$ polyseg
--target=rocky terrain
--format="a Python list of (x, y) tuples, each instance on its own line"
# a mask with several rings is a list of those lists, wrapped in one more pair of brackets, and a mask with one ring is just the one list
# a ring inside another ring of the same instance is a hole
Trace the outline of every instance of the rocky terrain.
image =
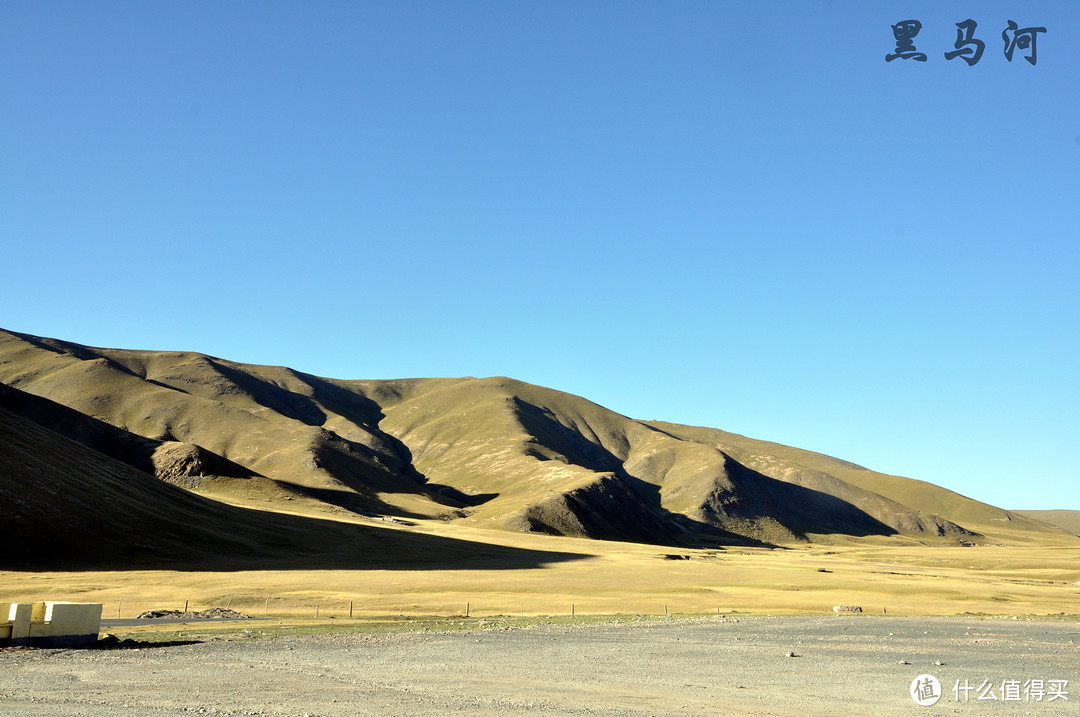
[[(203, 714), (281, 717), (354, 717), (358, 715), (609, 715), (613, 717), (724, 715), (795, 717), (871, 714), (883, 716), (924, 714), (1073, 715), (1080, 676), (1077, 659), (1080, 625), (1073, 622), (1036, 622), (969, 618), (935, 619), (863, 617), (741, 618), (729, 617), (691, 621), (625, 622), (586, 626), (548, 625), (509, 629), (496, 622), (466, 630), (380, 635), (348, 633), (259, 639), (259, 623), (240, 623), (235, 633), (204, 642), (196, 635), (157, 647), (132, 641), (108, 650), (0, 650), (0, 715), (127, 717)], [(1037, 703), (1019, 687), (1017, 699), (1001, 699), (1005, 681), (1068, 680), (1066, 700), (1044, 694)], [(934, 675), (942, 687), (940, 700), (930, 708), (917, 705), (908, 693), (913, 680), (921, 674)], [(991, 682), (995, 700), (978, 700), (977, 688)], [(954, 693), (953, 686), (967, 682), (973, 691)]]

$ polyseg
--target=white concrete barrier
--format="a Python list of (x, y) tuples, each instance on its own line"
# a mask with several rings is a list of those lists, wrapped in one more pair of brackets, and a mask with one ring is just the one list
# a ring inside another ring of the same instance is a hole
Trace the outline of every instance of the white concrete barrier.
[(94, 645), (98, 639), (102, 609), (102, 604), (43, 601), (34, 603), (0, 603), (0, 618), (6, 613), (7, 622), (0, 622), (0, 645), (43, 647), (73, 647)]

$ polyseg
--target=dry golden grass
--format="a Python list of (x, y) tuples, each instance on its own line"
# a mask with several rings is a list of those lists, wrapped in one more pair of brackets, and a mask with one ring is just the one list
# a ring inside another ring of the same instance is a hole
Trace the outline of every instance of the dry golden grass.
[[(821, 613), (838, 604), (860, 604), (867, 613), (1037, 615), (1079, 612), (1080, 537), (919, 481), (876, 473), (833, 458), (711, 429), (634, 421), (574, 396), (503, 378), (336, 382), (277, 367), (246, 366), (194, 354), (101, 350), (0, 332), (0, 379), (149, 440), (196, 444), (263, 476), (208, 480), (201, 498), (52, 433), (19, 414), (0, 412), (0, 495), (27, 508), (0, 526), (0, 538), (24, 550), (0, 575), (0, 601), (65, 600), (103, 602), (107, 615), (129, 617), (148, 609), (225, 606), (252, 614), (328, 620), (353, 616), (571, 614)], [(568, 534), (616, 536), (641, 542), (603, 541), (497, 529), (536, 530), (545, 506), (563, 509)], [(780, 541), (787, 547), (661, 548), (689, 524), (703, 531), (685, 546)], [(51, 539), (60, 557), (75, 553), (79, 560), (52, 566), (87, 568), (80, 572), (44, 571), (41, 547)], [(84, 420), (22, 397), (70, 430), (89, 431)], [(370, 511), (407, 520), (411, 525), (375, 520)], [(671, 531), (652, 529), (658, 519)]]
[(418, 531), (469, 541), (497, 541), (503, 545), (532, 550), (588, 553), (585, 559), (520, 569), (321, 570), (180, 572), (176, 571), (6, 572), (0, 576), (0, 601), (52, 599), (103, 602), (106, 617), (115, 617), (118, 605), (124, 618), (154, 608), (229, 606), (255, 616), (281, 616), (332, 619), (348, 618), (351, 601), (354, 617), (410, 615), (490, 615), (697, 614), (709, 613), (798, 614), (829, 612), (834, 604), (858, 604), (869, 614), (934, 615), (981, 613), (992, 615), (1049, 615), (1078, 612), (1080, 601), (1080, 540), (1043, 540), (1040, 544), (967, 547), (926, 545), (889, 539), (779, 549), (677, 550), (689, 560), (666, 560), (671, 549), (635, 544), (490, 531), (432, 522), (419, 525)]
[(1027, 517), (1057, 526), (1074, 534), (1080, 536), (1080, 511), (1076, 510), (1034, 510), (1030, 511), (1015, 511)]

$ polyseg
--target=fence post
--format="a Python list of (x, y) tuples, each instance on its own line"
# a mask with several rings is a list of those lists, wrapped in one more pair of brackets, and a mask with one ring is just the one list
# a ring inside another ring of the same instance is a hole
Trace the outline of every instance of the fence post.
[(349, 607), (349, 618), (351, 619), (353, 616), (353, 601), (350, 600)]

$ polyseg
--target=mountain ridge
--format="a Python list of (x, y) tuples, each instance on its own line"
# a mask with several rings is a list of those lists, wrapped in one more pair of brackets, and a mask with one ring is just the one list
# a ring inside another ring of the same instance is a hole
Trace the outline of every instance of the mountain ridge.
[(381, 569), (510, 569), (581, 558), (573, 554), (507, 548), (321, 517), (227, 505), (183, 489), (49, 429), (9, 409), (30, 410), (40, 415), (49, 410), (49, 400), (24, 394), (0, 384), (0, 502), (6, 511), (0, 525), (0, 569), (84, 570), (149, 568), (179, 570), (324, 569), (376, 568)]
[(212, 495), (256, 478), (281, 501), (288, 494), (363, 516), (436, 519), (491, 528), (684, 546), (769, 545), (873, 536), (967, 543), (986, 541), (985, 528), (1037, 532), (1049, 527), (923, 482), (881, 474), (840, 459), (713, 429), (631, 419), (581, 397), (504, 377), (361, 380), (326, 379), (285, 367), (242, 364), (198, 353), (105, 349), (0, 330), (0, 381), (171, 450), (174, 481), (192, 478), (192, 465), (214, 464), (215, 481), (189, 480), (188, 486)]

